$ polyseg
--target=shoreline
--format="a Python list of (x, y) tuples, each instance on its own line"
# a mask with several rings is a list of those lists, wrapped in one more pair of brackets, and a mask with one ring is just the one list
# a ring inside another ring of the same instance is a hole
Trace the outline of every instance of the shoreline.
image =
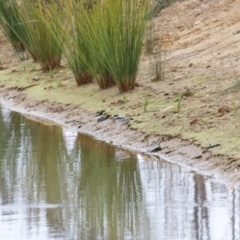
[[(85, 110), (80, 105), (68, 104), (64, 104), (56, 102), (50, 102), (46, 100), (40, 101), (30, 98), (23, 92), (2, 87), (0, 90), (0, 104), (3, 108), (7, 108), (13, 111), (19, 112), (29, 119), (45, 124), (56, 125), (63, 127), (71, 128), (81, 134), (86, 134), (96, 139), (121, 148), (126, 149), (135, 153), (140, 153), (156, 159), (161, 159), (170, 163), (173, 163), (201, 174), (206, 175), (218, 181), (233, 185), (238, 185), (240, 181), (239, 168), (235, 159), (221, 154), (214, 154), (210, 151), (199, 146), (190, 141), (175, 137), (165, 136), (158, 134), (147, 134), (139, 130), (133, 130), (125, 126), (123, 129), (116, 125), (111, 119), (98, 123), (94, 113)], [(150, 153), (147, 151), (159, 141), (161, 150), (155, 153)], [(33, 103), (29, 106), (29, 102)]]

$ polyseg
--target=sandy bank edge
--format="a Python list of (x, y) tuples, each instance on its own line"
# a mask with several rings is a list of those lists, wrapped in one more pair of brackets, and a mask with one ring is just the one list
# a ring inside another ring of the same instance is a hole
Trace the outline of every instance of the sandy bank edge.
[[(204, 149), (190, 141), (163, 135), (146, 134), (139, 130), (130, 129), (128, 126), (117, 126), (111, 119), (98, 123), (94, 113), (87, 111), (84, 106), (69, 104), (64, 104), (56, 102), (50, 102), (46, 100), (39, 101), (29, 98), (26, 93), (12, 89), (2, 87), (0, 90), (0, 104), (4, 107), (23, 114), (26, 115), (34, 120), (45, 123), (56, 124), (74, 129), (80, 133), (91, 135), (95, 138), (106, 142), (116, 146), (120, 147), (139, 153), (146, 154), (152, 157), (160, 159), (189, 168), (195, 171), (209, 176), (221, 182), (229, 184), (239, 185), (240, 181), (240, 165), (237, 160), (227, 156), (221, 155), (215, 155), (208, 150)], [(148, 150), (157, 143), (159, 140), (162, 150), (155, 153), (148, 154)]]

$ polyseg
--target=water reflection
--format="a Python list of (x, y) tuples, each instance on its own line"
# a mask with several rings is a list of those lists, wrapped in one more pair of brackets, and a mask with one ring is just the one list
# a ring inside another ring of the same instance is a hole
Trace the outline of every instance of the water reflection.
[(240, 239), (239, 198), (239, 189), (229, 190), (225, 185), (214, 181), (203, 176), (191, 173), (175, 165), (160, 161), (153, 161), (140, 155), (132, 156), (127, 153), (124, 158), (117, 157), (121, 151), (99, 141), (95, 141), (86, 136), (78, 135), (74, 132), (54, 126), (45, 126), (26, 119), (19, 114), (11, 112), (5, 109), (0, 109), (0, 233), (1, 239), (94, 239), (112, 240), (117, 239), (154, 239), (185, 240), (200, 239), (229, 239)]

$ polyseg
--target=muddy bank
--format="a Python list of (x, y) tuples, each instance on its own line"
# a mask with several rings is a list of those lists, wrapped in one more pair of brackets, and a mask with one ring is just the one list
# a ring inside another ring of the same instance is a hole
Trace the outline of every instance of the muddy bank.
[[(23, 92), (16, 90), (3, 87), (0, 90), (0, 101), (2, 106), (22, 113), (33, 120), (39, 121), (45, 124), (58, 124), (67, 127), (73, 128), (78, 132), (91, 135), (97, 139), (105, 141), (111, 144), (137, 152), (143, 153), (156, 158), (160, 158), (179, 165), (184, 166), (193, 170), (207, 175), (220, 181), (226, 182), (230, 184), (239, 184), (240, 180), (240, 161), (220, 154), (215, 155), (209, 150), (201, 147), (189, 141), (179, 138), (157, 134), (146, 134), (140, 130), (136, 130), (126, 125), (118, 125), (111, 118), (102, 122), (97, 122), (98, 117), (96, 117), (94, 112), (87, 111), (83, 106), (72, 104), (64, 104), (56, 102), (52, 102), (45, 100), (39, 101), (29, 97)], [(153, 153), (149, 153), (149, 150), (159, 142), (161, 149)]]

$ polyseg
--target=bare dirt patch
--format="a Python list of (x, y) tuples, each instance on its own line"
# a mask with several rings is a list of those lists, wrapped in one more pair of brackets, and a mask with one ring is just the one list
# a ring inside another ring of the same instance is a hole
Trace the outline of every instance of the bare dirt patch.
[[(0, 94), (1, 102), (15, 110), (49, 119), (48, 124), (52, 121), (75, 128), (82, 132), (88, 133), (113, 144), (133, 149), (137, 151), (146, 152), (159, 141), (162, 149), (152, 155), (186, 166), (215, 177), (221, 180), (239, 183), (240, 179), (240, 140), (239, 136), (240, 98), (240, 85), (238, 77), (240, 70), (239, 64), (240, 50), (239, 46), (240, 34), (240, 28), (239, 1), (229, 0), (218, 1), (214, 0), (203, 1), (193, 0), (179, 1), (163, 11), (154, 21), (159, 27), (158, 38), (167, 52), (166, 79), (160, 82), (152, 82), (148, 69), (148, 58), (143, 56), (137, 81), (138, 85), (134, 91), (120, 95), (115, 87), (101, 91), (96, 84), (77, 87), (72, 74), (66, 63), (62, 62), (62, 67), (50, 74), (41, 72), (38, 65), (30, 60), (20, 61), (5, 38), (0, 36), (1, 59), (0, 82)], [(103, 109), (108, 115), (118, 114), (134, 118), (128, 125), (120, 126), (115, 124), (111, 118), (102, 122), (97, 122), (98, 118), (94, 113)], [(144, 109), (144, 101), (149, 100), (148, 106)], [(179, 97), (181, 97), (181, 107), (177, 106)], [(186, 94), (189, 90), (193, 94)]]

